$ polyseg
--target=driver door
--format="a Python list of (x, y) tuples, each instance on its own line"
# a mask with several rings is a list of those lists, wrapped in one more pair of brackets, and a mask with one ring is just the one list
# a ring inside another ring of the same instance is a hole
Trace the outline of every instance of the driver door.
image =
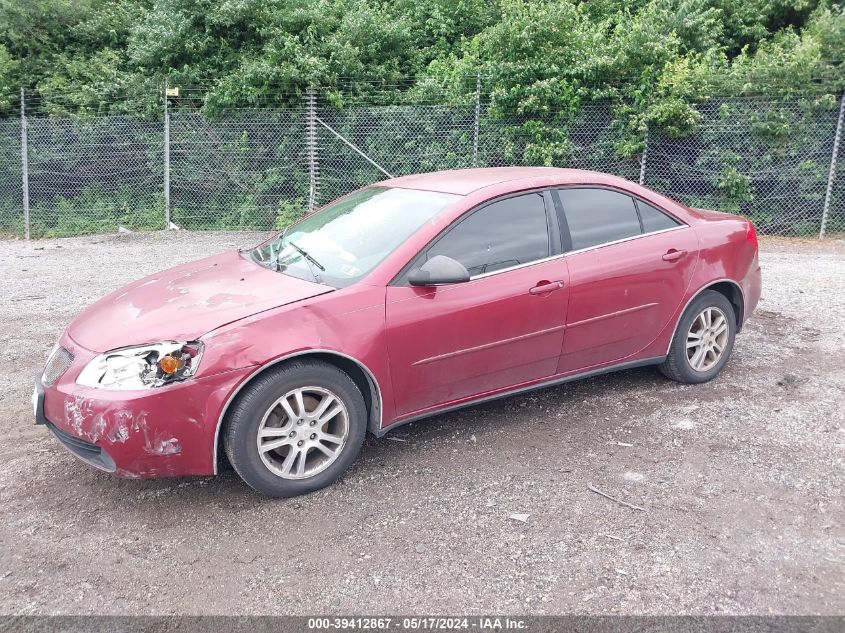
[(388, 347), (397, 414), (405, 416), (546, 377), (555, 373), (562, 345), (568, 289), (567, 265), (564, 257), (549, 258), (559, 252), (550, 227), (555, 226), (541, 193), (528, 193), (495, 201), (465, 215), (417, 257), (412, 269), (435, 255), (446, 255), (464, 264), (472, 276), (468, 282), (439, 286), (411, 287), (403, 277), (386, 289), (386, 322)]

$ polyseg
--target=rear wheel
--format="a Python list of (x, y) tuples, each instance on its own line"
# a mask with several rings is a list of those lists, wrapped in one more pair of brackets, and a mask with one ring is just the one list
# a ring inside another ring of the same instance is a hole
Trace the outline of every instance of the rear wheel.
[(330, 485), (346, 471), (358, 454), (366, 432), (366, 410), (363, 397), (355, 384), (347, 374), (332, 365), (316, 361), (296, 361), (268, 372), (246, 387), (230, 410), (224, 440), (226, 453), (235, 470), (246, 483), (258, 491), (274, 497), (287, 497), (307, 493)]
[(666, 360), (660, 367), (661, 372), (671, 379), (685, 383), (702, 383), (710, 380), (718, 374), (727, 362), (733, 347), (736, 331), (736, 317), (734, 308), (727, 298), (719, 292), (709, 290), (701, 293), (686, 309), (680, 320)]

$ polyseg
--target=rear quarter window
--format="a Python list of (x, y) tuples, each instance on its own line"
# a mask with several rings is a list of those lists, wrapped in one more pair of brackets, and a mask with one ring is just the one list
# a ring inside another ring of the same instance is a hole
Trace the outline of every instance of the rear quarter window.
[(637, 203), (642, 221), (643, 227), (643, 232), (646, 233), (668, 229), (680, 226), (680, 222), (671, 217), (667, 214), (639, 199)]

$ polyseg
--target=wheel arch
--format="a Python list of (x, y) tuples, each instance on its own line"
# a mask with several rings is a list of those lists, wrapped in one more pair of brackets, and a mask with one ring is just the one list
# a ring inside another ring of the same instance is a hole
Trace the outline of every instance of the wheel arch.
[(725, 296), (735, 309), (737, 332), (741, 331), (744, 320), (744, 298), (743, 293), (738, 283), (730, 280), (723, 280), (712, 284), (701, 290), (713, 290), (719, 292)]
[(219, 456), (223, 454), (221, 447), (222, 436), (221, 432), (228, 411), (242, 390), (263, 374), (290, 360), (319, 360), (335, 366), (349, 375), (363, 395), (368, 415), (368, 430), (375, 434), (381, 426), (382, 404), (381, 390), (375, 377), (368, 367), (355, 358), (333, 350), (321, 349), (311, 349), (285, 355), (260, 366), (238, 385), (228, 397), (218, 417), (215, 431), (213, 449), (213, 473), (218, 475)]
[(704, 292), (708, 290), (714, 290), (725, 296), (734, 308), (737, 324), (737, 333), (741, 330), (744, 319), (744, 296), (741, 287), (736, 281), (728, 279), (720, 279), (709, 282), (704, 286), (698, 289), (688, 300), (679, 312), (673, 328), (672, 335), (669, 339), (666, 355), (668, 355), (677, 332), (677, 329), (683, 316), (690, 304)]

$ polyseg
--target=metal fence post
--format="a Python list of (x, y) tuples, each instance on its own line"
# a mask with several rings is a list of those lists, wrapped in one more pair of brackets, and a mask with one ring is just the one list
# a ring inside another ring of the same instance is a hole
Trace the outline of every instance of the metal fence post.
[(164, 226), (165, 230), (169, 229), (171, 225), (170, 181), (170, 117), (168, 100), (168, 81), (165, 77), (164, 86), (164, 157), (164, 172), (163, 176), (165, 221)]
[(819, 238), (822, 239), (825, 234), (826, 227), (831, 201), (836, 171), (838, 152), (842, 133), (843, 121), (845, 117), (845, 93), (844, 91), (841, 100), (831, 159), (829, 174), (823, 210)]
[(639, 178), (639, 184), (643, 185), (645, 181), (646, 164), (647, 158), (649, 138), (649, 129), (646, 125), (645, 134), (644, 147), (642, 152), (640, 169)]
[(22, 175), (22, 200), (24, 220), (24, 232), (26, 241), (30, 239), (30, 219), (29, 196), (28, 157), (28, 147), (27, 124), (25, 105), (25, 90), (21, 87), (21, 99), (20, 103), (21, 111), (21, 153)]
[(309, 88), (306, 95), (307, 108), (306, 131), (306, 143), (309, 177), (309, 188), (308, 209), (309, 213), (315, 209), (317, 204), (317, 175), (318, 163), (317, 130), (316, 100), (313, 88)]
[(481, 76), (479, 71), (476, 78), (475, 105), (474, 133), (473, 148), (473, 156), (472, 165), (473, 167), (477, 166), (479, 142), (480, 120), (480, 105), (481, 83)]

